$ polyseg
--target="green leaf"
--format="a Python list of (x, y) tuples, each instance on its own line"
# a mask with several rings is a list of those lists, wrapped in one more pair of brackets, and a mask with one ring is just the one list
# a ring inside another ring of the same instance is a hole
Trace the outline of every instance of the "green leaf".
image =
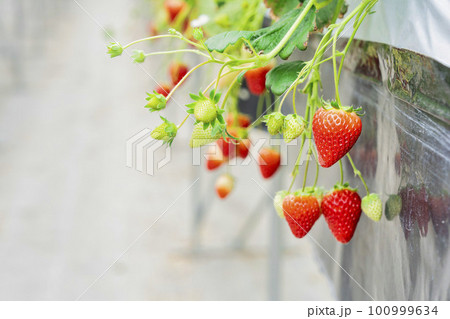
[[(331, 23), (336, 10), (336, 6), (338, 5), (339, 1), (340, 0), (332, 0), (329, 4), (325, 6), (316, 12), (316, 25), (319, 30), (327, 26)], [(340, 10), (340, 13), (344, 15), (347, 10), (348, 6), (344, 2)]]
[(298, 74), (303, 68), (305, 66), (305, 62), (301, 61), (293, 61), (291, 62), (283, 63), (272, 69), (266, 76), (266, 87), (271, 90), (274, 95), (280, 95), (284, 93), (291, 85), (297, 78)]
[[(267, 53), (273, 50), (286, 34), (292, 25), (303, 10), (304, 4), (301, 8), (292, 10), (287, 13), (278, 21), (271, 26), (255, 31), (234, 31), (221, 33), (208, 39), (205, 43), (209, 50), (213, 51), (222, 52), (229, 46), (235, 44), (242, 39), (247, 39), (256, 51)], [(312, 7), (307, 13), (297, 29), (294, 32), (286, 44), (278, 54), (283, 59), (287, 59), (296, 47), (301, 50), (306, 49), (309, 32), (314, 29), (315, 11)]]
[(265, 0), (264, 2), (267, 8), (270, 8), (274, 16), (279, 17), (280, 17), (289, 11), (295, 9), (299, 4), (299, 0)]

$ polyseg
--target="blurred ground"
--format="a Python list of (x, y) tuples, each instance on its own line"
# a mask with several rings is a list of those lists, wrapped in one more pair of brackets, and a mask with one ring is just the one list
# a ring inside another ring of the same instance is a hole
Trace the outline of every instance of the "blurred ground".
[[(0, 82), (0, 300), (70, 300), (78, 298), (89, 300), (263, 300), (268, 298), (268, 252), (271, 207), (261, 214), (244, 252), (229, 250), (230, 244), (247, 216), (267, 194), (250, 179), (252, 178), (270, 191), (270, 182), (263, 182), (253, 165), (246, 170), (237, 168), (240, 177), (235, 192), (224, 202), (213, 201), (201, 233), (202, 247), (197, 255), (190, 254), (193, 199), (198, 198), (189, 187), (200, 176), (199, 185), (208, 186), (213, 174), (198, 175), (191, 165), (191, 154), (187, 142), (190, 128), (184, 128), (173, 147), (172, 162), (152, 177), (125, 166), (125, 141), (144, 128), (153, 128), (159, 120), (142, 107), (145, 94), (155, 86), (147, 72), (157, 77), (166, 73), (166, 66), (161, 63), (146, 63), (143, 68), (132, 64), (126, 56), (112, 60), (105, 56), (105, 38), (99, 26), (73, 1), (10, 1), (0, 3), (0, 35), (4, 38), (0, 58), (0, 70), (4, 75)], [(286, 248), (281, 261), (281, 300), (328, 300), (334, 298), (329, 282), (321, 272), (310, 240), (294, 240), (283, 222), (282, 231)], [(117, 38), (124, 43), (145, 35), (146, 22), (135, 18), (132, 13), (139, 1), (79, 1), (79, 3), (102, 25), (112, 28)], [(182, 118), (174, 112), (175, 105), (166, 112), (176, 123)], [(196, 81), (189, 81), (183, 91), (195, 85)], [(143, 233), (165, 211), (160, 220), (147, 231)], [(181, 92), (175, 97), (184, 105)]]

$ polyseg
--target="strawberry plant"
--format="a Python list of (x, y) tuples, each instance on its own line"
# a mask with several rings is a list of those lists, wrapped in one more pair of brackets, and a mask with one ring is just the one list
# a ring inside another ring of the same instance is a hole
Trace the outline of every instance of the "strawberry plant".
[[(300, 150), (292, 170), (292, 179), (288, 188), (277, 193), (274, 202), (277, 213), (286, 220), (294, 235), (300, 238), (306, 235), (322, 213), (331, 231), (338, 241), (346, 244), (352, 238), (361, 214), (361, 209), (373, 220), (378, 221), (382, 215), (382, 204), (378, 195), (369, 192), (367, 185), (348, 152), (355, 145), (362, 131), (362, 108), (342, 105), (339, 94), (339, 82), (346, 55), (358, 29), (367, 15), (371, 14), (377, 0), (363, 0), (349, 13), (344, 0), (224, 0), (218, 1), (196, 0), (166, 0), (159, 4), (160, 11), (164, 13), (150, 26), (152, 36), (134, 41), (128, 44), (112, 43), (108, 46), (108, 53), (112, 58), (122, 55), (125, 50), (144, 42), (167, 38), (178, 40), (181, 45), (177, 48), (159, 52), (134, 51), (131, 56), (135, 63), (143, 63), (160, 54), (181, 56), (185, 54), (195, 54), (204, 60), (191, 68), (181, 61), (172, 62), (168, 70), (171, 85), (161, 85), (148, 95), (146, 107), (153, 113), (163, 109), (172, 101), (173, 94), (192, 74), (206, 65), (213, 64), (218, 66), (217, 74), (212, 75), (210, 84), (189, 95), (190, 103), (186, 105), (186, 116), (178, 126), (163, 117), (163, 123), (152, 132), (151, 136), (171, 144), (188, 118), (192, 116), (195, 122), (189, 145), (194, 148), (215, 142), (220, 149), (220, 154), (208, 152), (207, 169), (214, 170), (236, 157), (246, 158), (252, 145), (248, 134), (264, 121), (270, 135), (282, 135), (287, 144), (297, 138), (300, 143)], [(276, 173), (280, 165), (280, 153), (275, 149), (264, 148), (259, 152), (258, 163), (263, 178), (269, 178)], [(320, 167), (330, 167), (339, 162), (341, 177), (335, 188), (323, 196), (317, 184)], [(252, 123), (249, 116), (239, 112), (238, 95), (244, 79), (251, 94), (258, 96), (257, 117)], [(322, 88), (320, 66), (326, 62), (332, 62), (335, 91), (335, 100), (325, 101), (319, 97)], [(354, 172), (360, 179), (367, 193), (362, 202), (358, 192), (344, 183), (342, 160), (346, 156)], [(310, 33), (321, 33), (321, 39), (311, 59), (307, 61), (294, 61), (284, 62), (296, 49), (303, 50), (307, 49)], [(234, 178), (228, 173), (220, 176), (216, 184), (218, 197), (225, 198), (233, 188)], [(307, 157), (301, 190), (292, 191), (298, 172), (303, 148), (307, 146)], [(314, 184), (308, 188), (306, 184), (309, 163), (312, 156), (316, 157), (316, 172)], [(296, 107), (296, 96), (300, 93), (306, 96), (305, 114), (298, 114)], [(337, 50), (337, 41), (346, 29), (351, 29), (351, 34), (342, 50)], [(274, 22), (265, 28), (262, 24), (265, 6), (270, 9), (270, 14)], [(288, 96), (292, 97), (293, 114), (283, 114), (283, 106)], [(273, 107), (271, 99), (274, 94), (278, 98)], [(331, 56), (325, 58), (325, 53), (329, 48)], [(169, 29), (167, 35), (160, 31)]]

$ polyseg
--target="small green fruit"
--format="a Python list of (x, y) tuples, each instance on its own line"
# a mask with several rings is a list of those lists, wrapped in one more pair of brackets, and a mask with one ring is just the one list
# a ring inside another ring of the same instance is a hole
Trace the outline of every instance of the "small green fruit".
[(305, 126), (303, 119), (303, 118), (295, 114), (289, 114), (291, 115), (287, 115), (284, 119), (283, 128), (283, 136), (286, 143), (290, 142), (301, 135), (303, 133)]
[(164, 117), (160, 116), (160, 117), (163, 121), (163, 123), (156, 127), (151, 133), (151, 137), (157, 140), (162, 140), (170, 145), (171, 145), (177, 133), (177, 126), (173, 123), (164, 118)]
[(148, 97), (145, 99), (149, 102), (144, 106), (149, 109), (150, 112), (158, 111), (163, 109), (166, 107), (167, 99), (163, 95), (158, 93), (155, 91), (152, 93), (147, 93)]
[(264, 117), (264, 122), (266, 122), (267, 128), (270, 135), (275, 135), (281, 133), (283, 126), (284, 120), (284, 116), (282, 113), (278, 112), (274, 112)]
[(382, 204), (381, 200), (378, 195), (378, 194), (375, 193), (371, 193), (363, 198), (361, 202), (361, 207), (364, 213), (371, 219), (375, 221), (379, 221), (381, 219), (382, 213)]
[(400, 196), (395, 194), (391, 194), (386, 202), (385, 207), (385, 215), (388, 220), (392, 220), (401, 212), (402, 206), (402, 200)]

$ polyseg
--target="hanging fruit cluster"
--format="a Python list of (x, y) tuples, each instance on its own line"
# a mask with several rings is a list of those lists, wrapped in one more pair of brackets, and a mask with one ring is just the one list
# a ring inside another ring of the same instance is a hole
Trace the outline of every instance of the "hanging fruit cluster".
[[(143, 63), (147, 57), (158, 54), (197, 54), (205, 60), (191, 69), (183, 62), (173, 62), (169, 68), (171, 83), (161, 85), (148, 95), (146, 107), (153, 112), (166, 108), (174, 92), (194, 71), (208, 64), (215, 64), (221, 67), (209, 85), (190, 95), (191, 102), (186, 105), (186, 116), (178, 126), (162, 116), (162, 123), (150, 134), (153, 138), (164, 141), (170, 145), (187, 119), (191, 116), (195, 121), (189, 145), (194, 148), (209, 144), (206, 165), (208, 170), (214, 170), (234, 159), (247, 157), (252, 144), (248, 133), (264, 122), (270, 135), (281, 135), (286, 143), (299, 139), (301, 147), (293, 169), (290, 187), (275, 194), (274, 205), (280, 217), (285, 219), (295, 237), (305, 237), (322, 214), (335, 238), (342, 243), (349, 243), (354, 233), (362, 211), (375, 222), (381, 218), (382, 204), (378, 195), (369, 191), (360, 171), (355, 166), (348, 152), (354, 146), (362, 131), (362, 109), (342, 105), (339, 96), (339, 81), (345, 57), (356, 32), (366, 16), (371, 13), (377, 0), (362, 0), (357, 7), (339, 22), (335, 21), (346, 13), (347, 7), (342, 0), (307, 0), (286, 2), (283, 6), (277, 5), (277, 1), (265, 1), (275, 22), (267, 27), (262, 27), (264, 8), (263, 2), (259, 0), (225, 0), (219, 1), (165, 0), (163, 4), (165, 12), (162, 25), (170, 28), (168, 34), (157, 35), (156, 25), (151, 28), (152, 36), (126, 44), (112, 43), (108, 46), (108, 53), (113, 57), (121, 55), (124, 50), (133, 45), (162, 38), (171, 38), (181, 40), (185, 47), (170, 51), (146, 53), (140, 50), (134, 51), (132, 57), (135, 63)], [(259, 151), (257, 160), (262, 176), (267, 179), (274, 175), (280, 166), (280, 153), (276, 149), (264, 147)], [(312, 59), (308, 61), (292, 61), (275, 65), (275, 58), (287, 59), (295, 49), (306, 50), (310, 32), (323, 31), (323, 35)], [(251, 93), (259, 98), (256, 112), (257, 118), (252, 122), (249, 116), (239, 112), (238, 95), (244, 78)], [(320, 98), (321, 81), (320, 64), (332, 61), (335, 86), (335, 101), (326, 101)], [(341, 178), (331, 191), (325, 193), (317, 184), (320, 166), (326, 168), (336, 164), (340, 166)], [(342, 160), (346, 156), (368, 193), (361, 199), (357, 190), (344, 183)], [(226, 198), (234, 186), (234, 177), (227, 173), (218, 177), (215, 187), (219, 198)], [(307, 143), (307, 156), (302, 187), (297, 190), (292, 190), (296, 178), (299, 173), (300, 156)], [(337, 50), (336, 43), (347, 25), (353, 26), (353, 31), (343, 50)], [(316, 175), (313, 186), (305, 185), (311, 156), (316, 158)], [(295, 102), (298, 91), (307, 96), (305, 112), (302, 116), (297, 113)], [(283, 114), (282, 108), (286, 98), (292, 93), (293, 114)], [(331, 57), (325, 58), (324, 54), (330, 48)], [(273, 95), (279, 96), (273, 104), (271, 100)]]

